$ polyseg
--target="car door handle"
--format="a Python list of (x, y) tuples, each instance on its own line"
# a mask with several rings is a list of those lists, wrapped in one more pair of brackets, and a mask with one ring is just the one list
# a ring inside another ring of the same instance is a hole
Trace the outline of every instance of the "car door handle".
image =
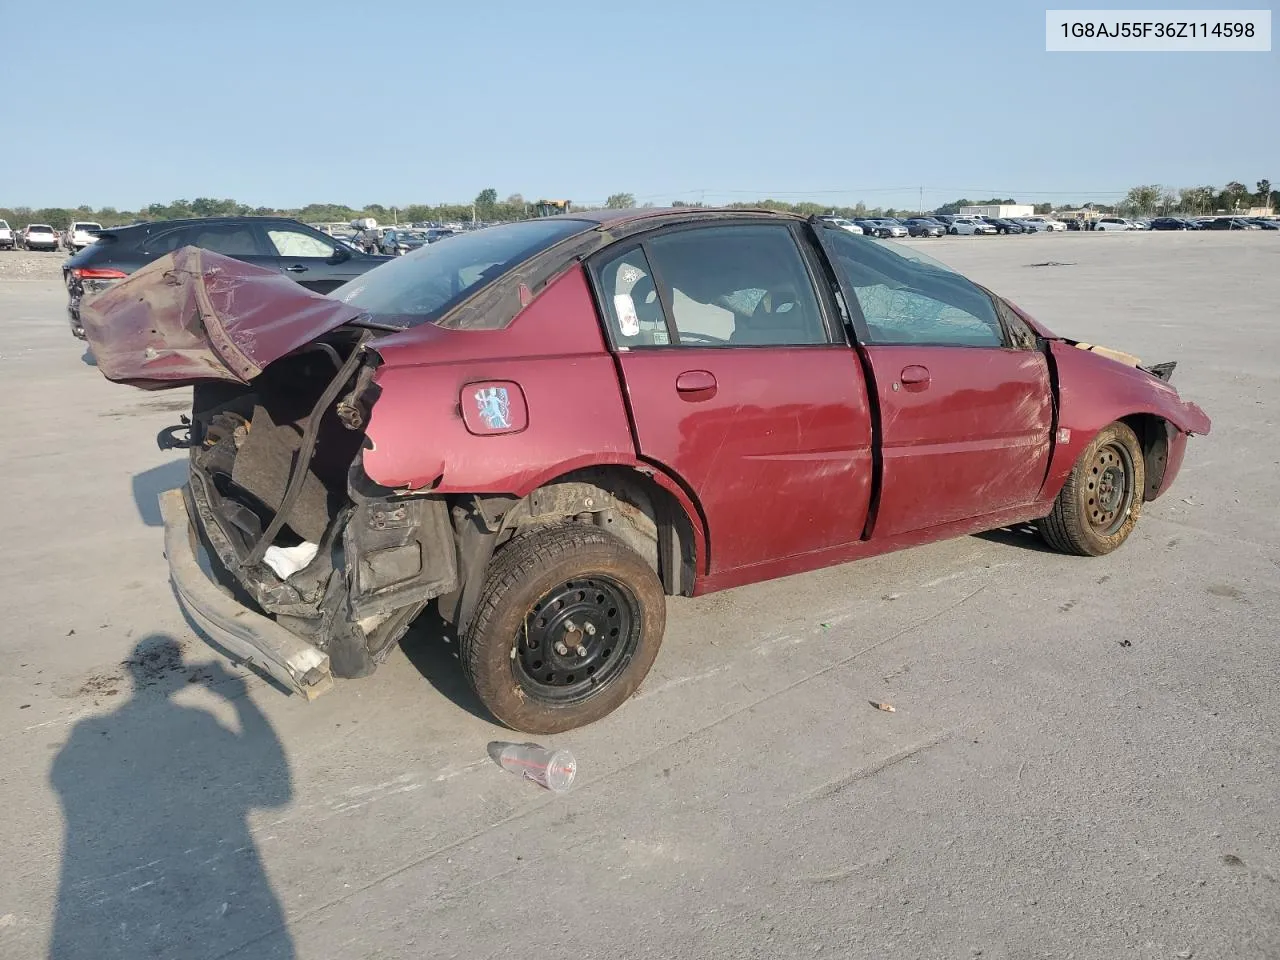
[(285, 268), (286, 272), (294, 272), (296, 273), (307, 272), (308, 268), (306, 266), (299, 264), (295, 264)]
[(900, 380), (903, 384), (918, 385), (926, 385), (930, 382), (931, 378), (929, 370), (924, 366), (916, 364), (912, 364), (905, 367), (900, 374)]
[(702, 370), (693, 370), (680, 373), (676, 380), (676, 389), (681, 398), (689, 402), (697, 402), (711, 399), (717, 391), (718, 385), (714, 375), (708, 371)]

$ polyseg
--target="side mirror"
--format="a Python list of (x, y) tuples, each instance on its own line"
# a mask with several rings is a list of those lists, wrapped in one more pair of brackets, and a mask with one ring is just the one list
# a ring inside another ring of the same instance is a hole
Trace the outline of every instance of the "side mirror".
[(328, 259), (328, 263), (336, 265), (351, 259), (352, 253), (345, 245), (339, 245), (335, 247), (334, 252)]

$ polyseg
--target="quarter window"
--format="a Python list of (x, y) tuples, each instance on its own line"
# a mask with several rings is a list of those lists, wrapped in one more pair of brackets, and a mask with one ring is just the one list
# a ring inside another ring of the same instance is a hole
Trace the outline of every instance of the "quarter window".
[(670, 341), (664, 312), (658, 297), (651, 267), (642, 249), (638, 246), (604, 264), (599, 273), (601, 290), (606, 314), (614, 341), (620, 347), (668, 345)]
[(911, 343), (974, 346), (1004, 346), (1004, 334), (992, 299), (976, 285), (932, 259), (913, 251), (908, 255), (883, 242), (838, 231), (823, 230), (823, 238), (845, 283), (851, 288), (866, 322), (871, 344)]
[(149, 253), (169, 253), (187, 244), (189, 231), (185, 229), (175, 229), (157, 235), (147, 240), (144, 249)]

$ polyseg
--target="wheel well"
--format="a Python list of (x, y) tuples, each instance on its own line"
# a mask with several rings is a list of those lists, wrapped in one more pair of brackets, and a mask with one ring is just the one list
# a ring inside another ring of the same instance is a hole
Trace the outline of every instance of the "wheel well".
[(1144, 500), (1153, 500), (1161, 486), (1167, 465), (1169, 440), (1167, 420), (1157, 415), (1151, 414), (1133, 414), (1119, 419), (1133, 430), (1142, 447), (1145, 469), (1146, 486), (1144, 492)]
[(656, 570), (667, 595), (692, 595), (695, 576), (695, 540), (691, 520), (673, 495), (648, 476), (629, 466), (607, 465), (573, 471), (544, 484), (512, 506), (503, 519), (503, 530), (513, 535), (535, 525), (573, 520), (607, 528), (626, 542)]

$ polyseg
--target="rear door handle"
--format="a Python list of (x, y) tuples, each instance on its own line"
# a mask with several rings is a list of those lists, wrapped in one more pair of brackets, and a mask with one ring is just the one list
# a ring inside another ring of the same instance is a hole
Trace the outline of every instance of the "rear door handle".
[(676, 379), (676, 389), (681, 398), (689, 402), (697, 402), (710, 399), (716, 394), (718, 387), (717, 381), (711, 372), (704, 370), (694, 370), (681, 373)]
[(307, 272), (308, 268), (306, 266), (299, 264), (295, 264), (285, 268), (286, 271), (298, 273)]
[(920, 385), (926, 385), (930, 382), (931, 378), (929, 370), (924, 366), (916, 364), (912, 364), (905, 367), (900, 374), (900, 380), (903, 384)]

